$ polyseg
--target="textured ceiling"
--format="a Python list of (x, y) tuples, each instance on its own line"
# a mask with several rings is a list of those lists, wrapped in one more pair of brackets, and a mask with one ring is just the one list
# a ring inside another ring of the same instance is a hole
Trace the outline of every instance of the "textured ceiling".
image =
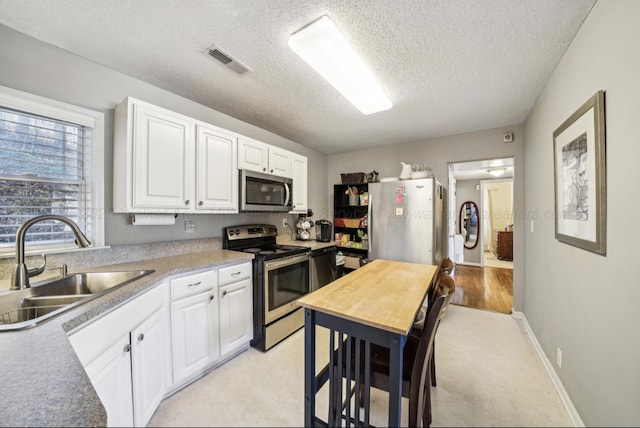
[[(59, 0), (0, 0), (0, 24), (137, 78), (327, 154), (331, 154), (521, 124), (595, 1), (591, 0), (320, 0)], [(369, 66), (394, 105), (391, 110), (364, 116), (303, 62), (286, 44), (289, 35), (324, 14), (329, 15)], [(241, 76), (201, 53), (213, 43), (254, 70)]]

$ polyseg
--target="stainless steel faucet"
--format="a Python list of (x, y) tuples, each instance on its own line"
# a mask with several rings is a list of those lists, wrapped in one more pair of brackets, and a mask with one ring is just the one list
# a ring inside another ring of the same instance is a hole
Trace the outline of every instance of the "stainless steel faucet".
[(40, 215), (32, 218), (24, 222), (19, 228), (16, 234), (16, 262), (11, 282), (11, 290), (18, 290), (30, 287), (29, 281), (29, 277), (37, 275), (43, 272), (46, 264), (46, 259), (43, 254), (43, 265), (39, 267), (28, 269), (25, 262), (25, 236), (28, 229), (36, 223), (48, 220), (56, 220), (67, 224), (71, 229), (74, 234), (77, 247), (87, 248), (91, 243), (79, 228), (77, 224), (67, 217), (56, 215)]

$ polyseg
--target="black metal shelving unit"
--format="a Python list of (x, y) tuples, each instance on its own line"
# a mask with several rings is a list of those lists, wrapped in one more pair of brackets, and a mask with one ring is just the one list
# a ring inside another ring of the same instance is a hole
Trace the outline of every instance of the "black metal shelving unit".
[[(349, 195), (345, 193), (348, 187), (356, 187), (358, 190), (358, 196), (368, 191), (368, 183), (360, 183), (358, 184), (334, 184), (334, 233), (350, 234), (349, 241), (359, 243), (363, 241), (358, 235), (358, 230), (362, 230), (363, 232), (368, 234), (367, 227), (361, 225), (358, 227), (336, 226), (335, 218), (360, 219), (364, 218), (368, 210), (368, 205), (349, 205)], [(360, 258), (367, 258), (368, 249), (362, 248), (344, 247), (336, 244), (337, 250), (348, 256), (354, 256)], [(352, 268), (345, 267), (345, 272), (352, 270)], [(360, 197), (358, 197), (358, 203), (360, 203)]]

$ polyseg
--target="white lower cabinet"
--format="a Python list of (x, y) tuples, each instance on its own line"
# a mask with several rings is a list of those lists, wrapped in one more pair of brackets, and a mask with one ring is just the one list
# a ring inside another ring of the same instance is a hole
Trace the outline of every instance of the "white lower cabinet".
[(107, 418), (108, 426), (133, 426), (133, 401), (131, 377), (131, 365), (129, 333), (105, 350), (100, 356), (88, 364), (85, 369), (107, 412)]
[(247, 347), (252, 338), (253, 306), (252, 298), (253, 294), (251, 262), (220, 269), (219, 276), (220, 285), (219, 290), (220, 324), (220, 340), (221, 354), (223, 358)]
[(217, 271), (211, 270), (171, 280), (171, 289), (172, 297), (171, 310), (173, 369), (174, 388), (180, 386), (205, 372), (210, 366), (220, 358), (218, 293), (217, 284)]
[(248, 348), (252, 337), (252, 264), (249, 262), (178, 277), (171, 280), (171, 329), (172, 333), (173, 385), (172, 390), (176, 390), (199, 377), (239, 352)]
[(252, 300), (252, 262), (234, 265), (172, 277), (96, 320), (71, 332), (69, 339), (105, 408), (107, 415), (107, 426), (146, 426), (163, 398), (181, 388), (249, 347), (252, 336), (253, 309)]
[(106, 410), (108, 426), (146, 426), (165, 394), (167, 388), (169, 355), (168, 340), (168, 320), (165, 302), (165, 288), (161, 284), (137, 298), (90, 324), (71, 334), (69, 338)]

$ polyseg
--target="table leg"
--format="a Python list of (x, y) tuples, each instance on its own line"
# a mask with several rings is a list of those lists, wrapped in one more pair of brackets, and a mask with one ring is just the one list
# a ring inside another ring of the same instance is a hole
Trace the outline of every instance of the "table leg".
[(305, 386), (305, 404), (304, 427), (313, 427), (315, 424), (315, 403), (317, 387), (316, 382), (315, 369), (316, 363), (315, 358), (316, 332), (315, 311), (305, 308), (304, 340), (305, 360), (304, 366)]
[(402, 357), (404, 344), (407, 338), (400, 335), (395, 334), (391, 335), (389, 347), (390, 351), (389, 372), (389, 404), (388, 427), (399, 427), (401, 423), (401, 410), (402, 388), (402, 379), (403, 361)]

